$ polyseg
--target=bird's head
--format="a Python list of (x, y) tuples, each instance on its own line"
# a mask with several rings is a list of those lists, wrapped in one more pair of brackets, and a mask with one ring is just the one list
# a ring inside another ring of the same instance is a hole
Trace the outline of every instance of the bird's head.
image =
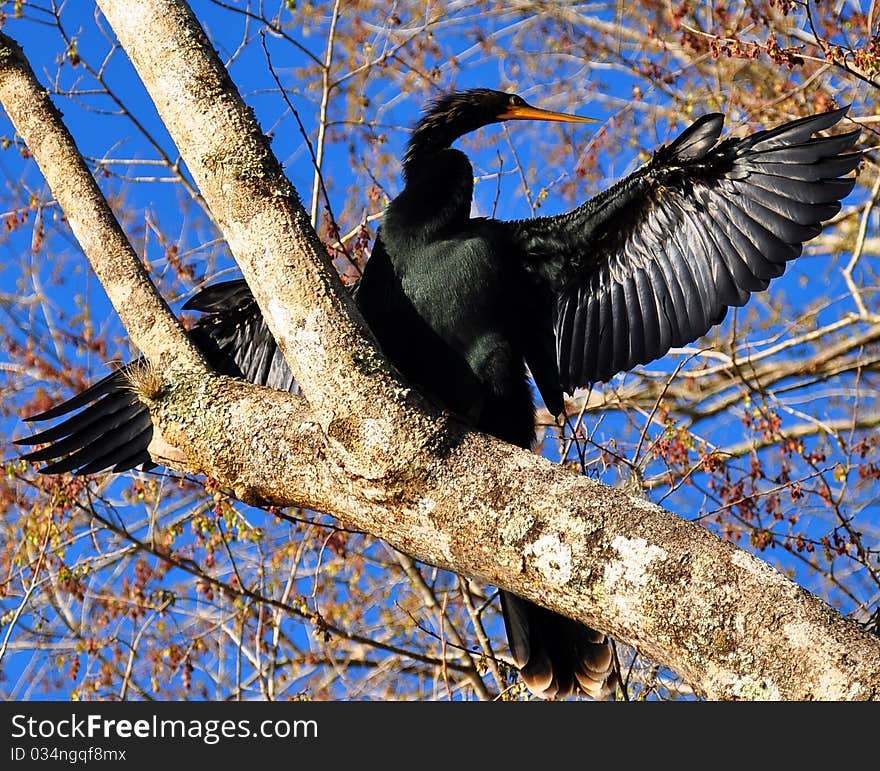
[(459, 137), (486, 125), (509, 120), (538, 120), (573, 123), (596, 122), (596, 119), (542, 109), (531, 106), (519, 95), (483, 88), (448, 93), (431, 102), (415, 128), (410, 143), (410, 157), (420, 149), (447, 147)]
[(449, 93), (434, 100), (427, 109), (420, 125), (427, 122), (438, 128), (445, 126), (455, 126), (461, 131), (460, 135), (492, 123), (510, 120), (520, 120), (529, 119), (575, 123), (595, 122), (595, 119), (542, 109), (531, 106), (520, 95), (493, 90), (480, 88)]

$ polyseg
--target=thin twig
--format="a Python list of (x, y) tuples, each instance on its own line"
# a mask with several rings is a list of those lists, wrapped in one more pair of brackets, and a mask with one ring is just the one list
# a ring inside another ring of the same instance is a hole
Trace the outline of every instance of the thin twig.
[(310, 217), (312, 227), (317, 229), (319, 190), (324, 187), (322, 172), (327, 124), (327, 117), (331, 93), (333, 89), (330, 77), (336, 33), (336, 28), (339, 17), (340, 0), (335, 0), (328, 32), (326, 52), (322, 68), (322, 96), (319, 110), (318, 133), (316, 144), (315, 161), (315, 171), (312, 190), (312, 199)]
[(876, 320), (880, 319), (873, 314), (869, 314), (860, 290), (854, 281), (853, 272), (862, 256), (870, 217), (880, 194), (880, 173), (876, 178), (869, 197), (864, 206), (863, 212), (859, 225), (856, 242), (850, 260), (842, 271), (845, 280), (861, 317)]

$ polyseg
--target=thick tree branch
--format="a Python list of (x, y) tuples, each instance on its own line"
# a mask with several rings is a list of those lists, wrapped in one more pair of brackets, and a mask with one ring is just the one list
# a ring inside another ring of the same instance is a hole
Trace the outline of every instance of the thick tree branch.
[(880, 698), (880, 641), (760, 560), (670, 512), (564, 470), (546, 460), (473, 432), (410, 459), (412, 474), (397, 485), (368, 488), (325, 459), (332, 452), (322, 431), (281, 394), (214, 379), (177, 385), (150, 409), (170, 424), (189, 419), (194, 391), (196, 404), (217, 404), (218, 414), (202, 414), (184, 438), (199, 442), (197, 452), (211, 476), (232, 481), (239, 496), (268, 496), (269, 503), (305, 505), (342, 517), (348, 524), (369, 531), (419, 559), (498, 585), (603, 629), (678, 672), (711, 698), (854, 699)]
[(191, 10), (185, 3), (169, 0), (134, 3), (123, 0), (103, 0), (99, 4), (149, 92), (162, 119), (177, 144), (211, 211), (307, 397), (319, 413), (339, 414), (364, 375), (351, 366), (353, 352), (369, 350), (370, 333), (351, 311), (353, 305), (302, 207), (297, 193), (285, 176), (251, 110), (241, 98)]
[(373, 339), (344, 288), (292, 185), (284, 174), (250, 108), (244, 103), (190, 8), (179, 0), (152, 0), (136, 3), (125, 0), (102, 0), (98, 4), (138, 72), (205, 199), (263, 313), (269, 327), (313, 409), (313, 418), (328, 434), (343, 465), (354, 474), (368, 479), (401, 472), (401, 461), (444, 430), (444, 423), (424, 412), (407, 411), (407, 405), (424, 404), (396, 375), (374, 346)]
[(172, 2), (127, 3), (105, 0), (101, 4), (136, 64), (193, 173), (294, 366), (313, 409), (289, 395), (226, 379), (176, 371), (160, 390), (144, 398), (164, 435), (189, 453), (192, 464), (232, 488), (242, 500), (304, 506), (337, 515), (423, 561), (485, 580), (603, 629), (677, 671), (711, 698), (880, 699), (880, 641), (756, 558), (668, 511), (574, 474), (539, 457), (465, 429), (451, 419), (422, 411), (382, 365), (363, 332), (345, 317), (350, 308), (297, 199), (228, 78), (187, 10)]

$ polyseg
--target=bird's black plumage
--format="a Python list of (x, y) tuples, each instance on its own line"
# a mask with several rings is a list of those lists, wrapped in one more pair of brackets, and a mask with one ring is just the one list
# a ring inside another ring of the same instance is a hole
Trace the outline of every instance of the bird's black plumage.
[[(852, 151), (859, 131), (815, 138), (844, 118), (845, 108), (805, 118), (740, 139), (719, 140), (724, 118), (716, 114), (701, 117), (670, 144), (657, 150), (648, 164), (573, 211), (556, 216), (509, 222), (470, 217), (473, 171), (466, 155), (450, 146), (461, 135), (496, 121), (520, 118), (567, 119), (559, 114), (536, 111), (514, 95), (482, 89), (445, 95), (431, 106), (414, 131), (403, 162), (404, 188), (385, 210), (374, 248), (356, 293), (357, 304), (387, 356), (410, 382), (443, 407), (462, 416), (480, 430), (526, 448), (534, 439), (534, 409), (526, 373), (527, 365), (550, 412), (562, 413), (564, 392), (604, 380), (694, 340), (768, 284), (837, 211), (852, 187), (860, 153)], [(71, 400), (30, 420), (50, 420), (84, 408), (49, 430), (18, 441), (22, 444), (49, 444), (24, 457), (55, 461), (41, 471), (86, 473), (152, 465), (147, 448), (153, 431), (148, 412), (131, 392), (124, 373), (114, 373)], [(502, 592), (502, 608), (512, 653), (529, 688), (543, 696), (563, 696), (579, 689), (597, 696), (611, 681), (611, 651), (605, 635), (510, 594)], [(218, 372), (292, 392), (298, 388), (243, 280), (204, 288), (185, 307), (204, 312), (190, 335)]]

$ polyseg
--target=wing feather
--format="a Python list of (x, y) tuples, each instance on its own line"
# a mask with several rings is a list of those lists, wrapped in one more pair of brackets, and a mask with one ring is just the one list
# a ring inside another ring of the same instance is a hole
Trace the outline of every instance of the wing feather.
[(558, 216), (504, 224), (523, 257), (525, 272), (554, 293), (555, 310), (552, 314), (561, 386), (569, 392), (662, 356), (671, 346), (682, 346), (701, 336), (724, 317), (728, 307), (743, 305), (754, 291), (762, 291), (785, 270), (786, 263), (802, 253), (803, 243), (821, 233), (822, 225), (840, 210), (840, 202), (852, 189), (861, 154), (853, 150), (859, 130), (816, 137), (844, 119), (846, 107), (823, 114), (810, 116), (740, 139), (720, 139), (722, 119), (718, 114), (700, 118), (669, 145), (659, 148), (650, 163), (574, 211)]
[[(613, 282), (610, 291), (612, 309), (613, 327), (611, 331), (614, 340), (628, 340), (630, 336), (630, 323), (627, 311), (625, 289), (623, 285), (617, 282)], [(610, 346), (612, 353), (612, 359), (609, 365), (608, 372), (618, 372), (627, 366), (630, 351), (625, 347), (616, 346)]]
[[(642, 361), (645, 354), (645, 346), (643, 318), (634, 276), (630, 274), (625, 277), (624, 285), (630, 333), (626, 370), (629, 369)], [(566, 383), (576, 382), (578, 373), (569, 371)]]
[(613, 295), (609, 292), (604, 292), (599, 295), (598, 333), (597, 340), (596, 365), (598, 371), (606, 371), (610, 370), (614, 353), (612, 332), (614, 322), (613, 318), (612, 299)]

